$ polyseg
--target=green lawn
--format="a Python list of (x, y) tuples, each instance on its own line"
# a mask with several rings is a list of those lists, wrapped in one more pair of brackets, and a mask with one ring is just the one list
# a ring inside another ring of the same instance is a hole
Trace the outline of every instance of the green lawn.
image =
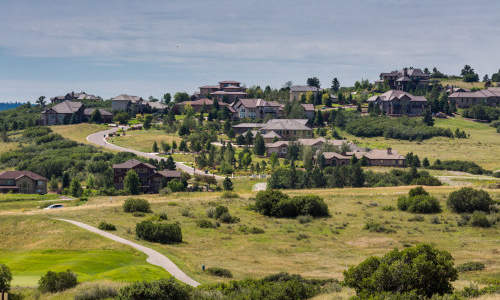
[(463, 80), (459, 79), (448, 79), (444, 78), (438, 80), (441, 82), (442, 86), (450, 85), (451, 86), (457, 87), (470, 89), (474, 88), (478, 88), (483, 89), (485, 85), (484, 86), (484, 82), (464, 82)]
[(63, 125), (49, 126), (54, 132), (59, 134), (68, 139), (76, 141), (80, 143), (92, 144), (86, 140), (86, 137), (91, 134), (97, 132), (104, 130), (109, 129), (108, 127), (104, 125), (85, 123), (81, 123), (79, 124)]
[(161, 130), (152, 129), (148, 130), (130, 130), (126, 132), (126, 135), (117, 137), (110, 138), (110, 142), (119, 146), (130, 148), (144, 152), (152, 152), (152, 146), (155, 140), (160, 148), (162, 141), (170, 144), (174, 141), (179, 145), (181, 140), (177, 135), (173, 134), (168, 134)]

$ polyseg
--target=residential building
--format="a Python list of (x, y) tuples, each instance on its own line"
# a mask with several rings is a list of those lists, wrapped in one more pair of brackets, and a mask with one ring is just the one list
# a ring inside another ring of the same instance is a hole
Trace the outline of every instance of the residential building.
[[(296, 143), (301, 146), (310, 147), (314, 153), (323, 148), (324, 145), (328, 144), (334, 146), (340, 150), (340, 147), (345, 143), (350, 146), (353, 145), (346, 140), (329, 140), (322, 137), (317, 138), (303, 138), (297, 139)], [(289, 141), (278, 141), (274, 142), (265, 140), (266, 142), (266, 151), (268, 155), (270, 155), (275, 152), (281, 157), (285, 156), (288, 152), (288, 146), (293, 142)]]
[(145, 102), (143, 98), (138, 96), (133, 96), (125, 94), (121, 94), (111, 99), (112, 101), (112, 111), (131, 111), (131, 110), (139, 113), (144, 111), (145, 105), (144, 101)]
[(116, 189), (124, 189), (124, 180), (128, 171), (133, 170), (136, 172), (139, 177), (141, 183), (140, 188), (143, 193), (157, 193), (161, 189), (163, 184), (173, 179), (177, 179), (181, 178), (181, 171), (173, 171), (169, 170), (157, 171), (155, 166), (133, 159), (120, 164), (113, 164), (114, 178), (114, 185)]
[(313, 133), (312, 129), (307, 126), (309, 119), (272, 119), (265, 123), (260, 129), (261, 134), (265, 134), (269, 132), (273, 131), (280, 136), (285, 139), (289, 139), (308, 138), (312, 137)]
[(405, 115), (412, 116), (424, 115), (427, 104), (427, 99), (423, 96), (415, 96), (407, 92), (399, 90), (390, 90), (380, 95), (375, 95), (369, 98), (368, 101), (378, 106), (382, 112), (388, 115), (395, 116)]
[(500, 87), (490, 87), (490, 88), (482, 90), (471, 92), (462, 92), (456, 91), (449, 95), (449, 100), (454, 101), (457, 107), (462, 108), (467, 108), (473, 105), (482, 104), (486, 105), (495, 106), (500, 105)]
[(290, 97), (290, 101), (300, 101), (302, 97), (302, 95), (306, 95), (308, 93), (312, 93), (315, 97), (319, 97), (319, 96), (321, 89), (313, 86), (309, 86), (305, 85), (305, 86), (300, 85), (290, 86), (290, 91), (289, 95)]
[(262, 99), (240, 99), (234, 102), (232, 106), (235, 111), (238, 118), (243, 119), (247, 118), (250, 119), (263, 119), (267, 116), (270, 116), (274, 118), (280, 117), (283, 109), (283, 105), (277, 102), (273, 101), (266, 101)]
[(47, 194), (47, 178), (33, 172), (29, 171), (6, 171), (1, 173), (0, 174), (0, 193), (5, 193), (10, 192), (14, 193), (31, 194)]
[(279, 157), (284, 157), (288, 154), (289, 141), (276, 141), (278, 142), (268, 143), (266, 145), (266, 155), (271, 157), (272, 153), (276, 153)]
[(406, 160), (404, 156), (398, 154), (396, 151), (389, 148), (385, 150), (375, 149), (368, 151), (363, 151), (349, 152), (342, 154), (335, 152), (326, 152), (322, 153), (325, 159), (326, 166), (331, 166), (344, 165), (349, 163), (353, 156), (359, 159), (366, 157), (369, 166), (376, 166), (399, 167), (405, 167), (406, 163)]
[[(101, 117), (103, 123), (111, 123), (113, 118), (113, 114), (106, 110), (102, 109), (98, 109), (99, 113), (100, 113)], [(84, 111), (84, 116), (86, 120), (90, 120), (91, 117), (95, 110), (95, 108), (85, 108)]]
[(247, 97), (246, 88), (241, 86), (240, 87), (241, 82), (230, 80), (219, 82), (219, 85), (211, 85), (201, 86), (199, 93), (195, 93), (195, 97), (199, 98), (208, 97), (219, 100), (221, 102), (231, 103), (239, 99)]
[(304, 109), (305, 115), (307, 119), (312, 120), (314, 118), (315, 114), (315, 109), (313, 104), (301, 104)]
[(232, 127), (236, 135), (237, 134), (243, 134), (247, 132), (248, 131), (252, 131), (256, 129), (259, 129), (265, 125), (262, 123), (239, 123), (241, 124), (233, 125)]
[(407, 91), (418, 87), (422, 87), (428, 85), (430, 81), (430, 74), (424, 73), (421, 69), (415, 68), (409, 67), (411, 68), (405, 68), (387, 73), (380, 73), (380, 80), (376, 81), (377, 84), (386, 84), (392, 89)]
[(81, 122), (84, 116), (84, 107), (82, 103), (78, 102), (71, 101), (65, 100), (67, 101), (62, 102), (44, 110), (41, 114), (41, 124), (47, 126), (61, 124), (69, 124), (73, 115), (77, 120), (74, 121)]
[(57, 96), (53, 97), (50, 99), (52, 104), (55, 104), (60, 103), (67, 100), (71, 101), (78, 100), (103, 100), (99, 97), (94, 95), (88, 94), (84, 92), (76, 93), (73, 91), (63, 96)]

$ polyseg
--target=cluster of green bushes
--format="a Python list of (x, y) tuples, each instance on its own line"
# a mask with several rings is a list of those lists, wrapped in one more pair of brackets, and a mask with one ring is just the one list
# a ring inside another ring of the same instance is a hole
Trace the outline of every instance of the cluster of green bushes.
[(38, 121), (40, 118), (40, 114), (43, 109), (40, 105), (31, 105), (30, 103), (26, 103), (17, 107), (13, 109), (4, 110), (0, 112), (0, 131), (11, 131), (20, 130), (31, 127), (36, 126)]
[(477, 119), (478, 120), (491, 122), (490, 121), (498, 120), (500, 116), (500, 108), (494, 107), (495, 106), (481, 105), (474, 105), (469, 108), (463, 110), (463, 116), (467, 118)]
[(49, 292), (53, 293), (63, 291), (70, 288), (77, 286), (77, 279), (76, 275), (69, 270), (62, 272), (56, 272), (48, 271), (45, 275), (40, 278), (39, 283), (39, 290), (43, 293)]
[[(453, 192), (448, 196), (447, 205), (453, 212), (462, 213), (461, 220), (457, 221), (460, 227), (469, 223), (473, 226), (486, 228), (490, 227), (498, 222), (500, 218), (495, 213), (496, 210), (495, 203), (487, 192), (483, 190), (477, 190), (467, 187), (465, 187)], [(490, 216), (486, 214), (490, 212)], [(471, 214), (473, 215), (466, 215)]]
[(136, 224), (136, 234), (138, 238), (152, 242), (158, 242), (164, 244), (178, 243), (182, 242), (182, 233), (180, 225), (176, 223), (170, 224), (161, 223), (157, 223), (147, 220), (146, 220)]
[(233, 216), (229, 213), (229, 209), (226, 206), (218, 205), (214, 208), (211, 208), (207, 210), (207, 215), (209, 218), (213, 218), (223, 223), (236, 223), (240, 221), (241, 220), (237, 217)]
[(421, 187), (417, 187), (410, 190), (408, 197), (401, 196), (398, 200), (397, 206), (400, 210), (404, 211), (408, 211), (414, 213), (438, 213), (442, 210), (438, 200), (434, 197), (430, 196), (428, 192)]
[(90, 300), (111, 299), (115, 299), (118, 295), (118, 291), (114, 287), (105, 285), (98, 284), (94, 284), (90, 286), (82, 289), (75, 294), (74, 300)]
[(147, 213), (151, 212), (150, 204), (147, 200), (138, 198), (129, 198), (127, 199), (126, 199), (122, 207), (123, 207), (124, 212), (130, 212), (128, 213), (139, 212)]
[(230, 278), (234, 277), (233, 276), (230, 270), (224, 268), (218, 267), (210, 267), (205, 270), (208, 272), (208, 273), (214, 276)]
[(453, 138), (454, 136), (453, 132), (449, 129), (430, 126), (425, 123), (420, 119), (404, 117), (398, 118), (392, 118), (381, 116), (375, 116), (361, 117), (360, 115), (352, 113), (346, 113), (347, 119), (345, 126), (345, 130), (349, 133), (359, 137), (373, 137), (382, 136), (387, 138), (391, 138), (405, 140), (422, 140), (431, 138), (437, 136), (441, 136)]
[(446, 160), (442, 161), (438, 159), (431, 165), (426, 168), (440, 170), (460, 171), (474, 174), (487, 174), (492, 173), (484, 169), (475, 163), (470, 161), (452, 160)]
[(483, 263), (479, 262), (467, 262), (457, 266), (458, 273), (459, 272), (480, 271), (481, 270), (485, 269), (485, 265)]
[(432, 176), (426, 171), (419, 171), (413, 166), (410, 170), (406, 171), (402, 169), (394, 169), (388, 172), (382, 173), (377, 172), (369, 171), (364, 172), (366, 180), (365, 186), (372, 187), (394, 186), (407, 185), (439, 186), (442, 184), (436, 177)]
[(116, 231), (116, 226), (110, 223), (108, 223), (104, 221), (103, 221), (99, 223), (98, 228), (98, 229), (108, 231)]
[(264, 215), (268, 216), (277, 217), (294, 218), (303, 215), (309, 215), (313, 217), (328, 217), (330, 214), (327, 206), (323, 199), (316, 195), (295, 196), (291, 198), (287, 195), (277, 190), (270, 190), (266, 191), (261, 191), (256, 194), (255, 210)]

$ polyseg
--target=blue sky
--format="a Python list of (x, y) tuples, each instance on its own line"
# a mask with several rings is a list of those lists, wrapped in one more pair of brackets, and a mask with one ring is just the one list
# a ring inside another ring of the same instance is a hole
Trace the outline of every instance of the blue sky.
[(304, 84), (307, 77), (318, 76), (323, 86), (328, 86), (334, 76), (349, 85), (362, 78), (375, 80), (380, 72), (393, 70), (404, 66), (429, 67), (437, 66), (443, 72), (457, 74), (465, 63), (470, 64), (483, 76), (497, 71), (500, 67), (500, 1), (426, 0), (367, 0), (323, 1), (265, 0), (230, 1), (222, 0), (181, 1), (55, 0), (32, 1), (18, 0), (1, 0), (0, 5), (0, 101), (18, 100), (31, 101), (42, 94), (48, 97), (81, 90), (107, 98), (126, 93), (147, 97), (151, 95), (158, 97), (166, 92), (186, 91), (193, 92), (199, 85), (212, 84), (220, 80), (239, 80), (247, 86), (255, 85), (279, 87), (289, 80), (296, 84)]

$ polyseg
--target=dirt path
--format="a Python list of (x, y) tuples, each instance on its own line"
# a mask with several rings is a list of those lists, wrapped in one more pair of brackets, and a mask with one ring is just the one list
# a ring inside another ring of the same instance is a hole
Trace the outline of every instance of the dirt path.
[(195, 287), (199, 285), (199, 283), (191, 278), (187, 275), (175, 265), (172, 261), (162, 254), (152, 249), (133, 242), (120, 237), (105, 231), (100, 230), (87, 224), (76, 221), (65, 219), (58, 219), (57, 220), (68, 222), (82, 228), (110, 239), (117, 242), (130, 246), (148, 255), (147, 262), (154, 265), (164, 268), (168, 272), (177, 279), (187, 284)]
[[(157, 155), (152, 153), (147, 153), (136, 150), (115, 145), (111, 143), (107, 142), (105, 138), (108, 134), (116, 132), (119, 128), (113, 128), (111, 129), (91, 134), (87, 137), (87, 141), (88, 141), (96, 145), (104, 147), (112, 150), (126, 152), (130, 152), (142, 157), (149, 158), (157, 160), (166, 160), (166, 158)], [(197, 170), (180, 162), (176, 162), (176, 167), (181, 170), (190, 174), (194, 173), (200, 175), (209, 175), (213, 176), (218, 180), (222, 180), (225, 178), (222, 176), (210, 174), (206, 174), (200, 170)]]

